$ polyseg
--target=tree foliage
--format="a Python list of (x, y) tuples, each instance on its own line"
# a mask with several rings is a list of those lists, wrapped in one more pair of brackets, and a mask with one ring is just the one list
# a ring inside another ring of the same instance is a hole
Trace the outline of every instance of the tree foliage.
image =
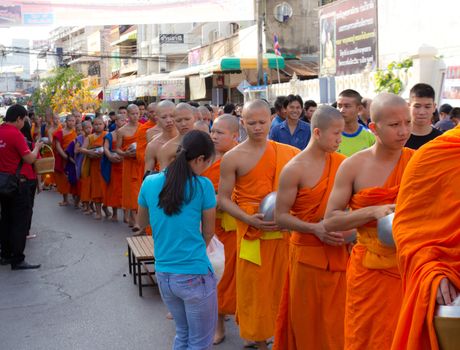
[(404, 70), (404, 72), (407, 72), (409, 68), (413, 66), (413, 61), (409, 58), (399, 62), (392, 61), (387, 67), (386, 70), (379, 70), (375, 73), (376, 91), (377, 93), (384, 92), (390, 92), (395, 94), (399, 94), (403, 90), (404, 86), (403, 82), (398, 75), (398, 71)]
[(74, 108), (82, 112), (94, 112), (100, 107), (100, 101), (96, 98), (92, 96), (88, 88), (82, 83), (83, 75), (77, 72), (72, 68), (60, 67), (53, 70), (52, 76), (43, 80), (40, 87), (34, 93), (32, 97), (34, 105), (35, 112), (39, 114), (44, 114), (49, 107), (56, 113), (70, 113)]

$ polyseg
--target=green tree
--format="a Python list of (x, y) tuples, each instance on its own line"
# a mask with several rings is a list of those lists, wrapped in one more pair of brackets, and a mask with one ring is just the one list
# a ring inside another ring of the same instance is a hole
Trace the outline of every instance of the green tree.
[(395, 94), (399, 94), (403, 90), (404, 84), (402, 80), (398, 77), (397, 73), (399, 70), (403, 70), (407, 72), (409, 68), (413, 66), (413, 61), (409, 58), (399, 62), (392, 62), (387, 66), (386, 70), (379, 70), (375, 73), (376, 91), (377, 93), (384, 92), (390, 92)]
[(83, 75), (77, 72), (72, 68), (62, 67), (52, 70), (52, 76), (43, 80), (40, 87), (34, 93), (32, 97), (36, 113), (43, 115), (48, 108), (51, 108), (55, 113), (70, 112), (75, 108), (81, 112), (90, 111), (94, 111), (99, 107), (100, 102), (97, 98), (93, 98), (88, 88), (82, 84)]

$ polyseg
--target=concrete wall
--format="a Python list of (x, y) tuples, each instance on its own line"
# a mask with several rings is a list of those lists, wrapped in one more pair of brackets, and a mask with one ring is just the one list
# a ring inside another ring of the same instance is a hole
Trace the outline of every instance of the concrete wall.
[(293, 7), (293, 16), (285, 23), (281, 23), (275, 20), (274, 15), (274, 7), (283, 1), (277, 0), (266, 0), (266, 47), (273, 52), (273, 34), (278, 34), (282, 54), (306, 55), (315, 54), (319, 54), (319, 36), (318, 13), (318, 0), (303, 0), (287, 1)]
[(414, 57), (414, 81), (423, 82), (433, 85), (438, 95), (442, 84), (442, 75), (447, 65), (460, 65), (460, 41), (458, 33), (460, 26), (460, 2), (456, 0), (444, 0), (437, 2), (425, 0), (387, 0), (378, 2), (378, 35), (379, 65), (382, 69), (390, 62), (394, 60), (400, 60), (410, 57)]

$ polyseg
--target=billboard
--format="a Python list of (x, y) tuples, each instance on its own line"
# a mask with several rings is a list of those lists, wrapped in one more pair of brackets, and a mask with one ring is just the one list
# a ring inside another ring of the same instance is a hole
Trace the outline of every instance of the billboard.
[(448, 66), (445, 73), (442, 89), (441, 96), (441, 104), (447, 103), (452, 105), (452, 106), (456, 107), (460, 106), (460, 65), (455, 66)]
[(377, 64), (377, 0), (340, 0), (320, 8), (319, 12), (320, 34), (320, 74), (324, 76), (327, 75), (343, 75), (360, 73), (367, 67), (371, 69), (375, 68)]
[[(233, 21), (254, 20), (254, 1), (228, 0), (96, 0), (10, 0), (16, 6), (0, 6), (8, 15), (3, 21), (0, 13), (0, 23), (8, 26), (20, 25), (22, 20), (22, 25), (41, 25), (45, 24), (59, 26), (114, 25), (129, 23), (134, 24), (157, 23), (180, 23), (199, 22)], [(21, 8), (24, 15), (21, 19)]]
[(21, 23), (21, 7), (17, 5), (11, 5), (13, 6), (7, 5), (0, 5), (0, 26), (9, 26), (20, 25)]

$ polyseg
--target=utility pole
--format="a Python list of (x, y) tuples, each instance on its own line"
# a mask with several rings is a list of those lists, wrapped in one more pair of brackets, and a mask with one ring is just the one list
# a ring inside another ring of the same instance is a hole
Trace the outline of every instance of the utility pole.
[(256, 12), (257, 34), (257, 48), (258, 46), (257, 55), (257, 79), (258, 85), (263, 85), (263, 45), (262, 40), (264, 16), (262, 4), (263, 0), (256, 0), (255, 7)]

